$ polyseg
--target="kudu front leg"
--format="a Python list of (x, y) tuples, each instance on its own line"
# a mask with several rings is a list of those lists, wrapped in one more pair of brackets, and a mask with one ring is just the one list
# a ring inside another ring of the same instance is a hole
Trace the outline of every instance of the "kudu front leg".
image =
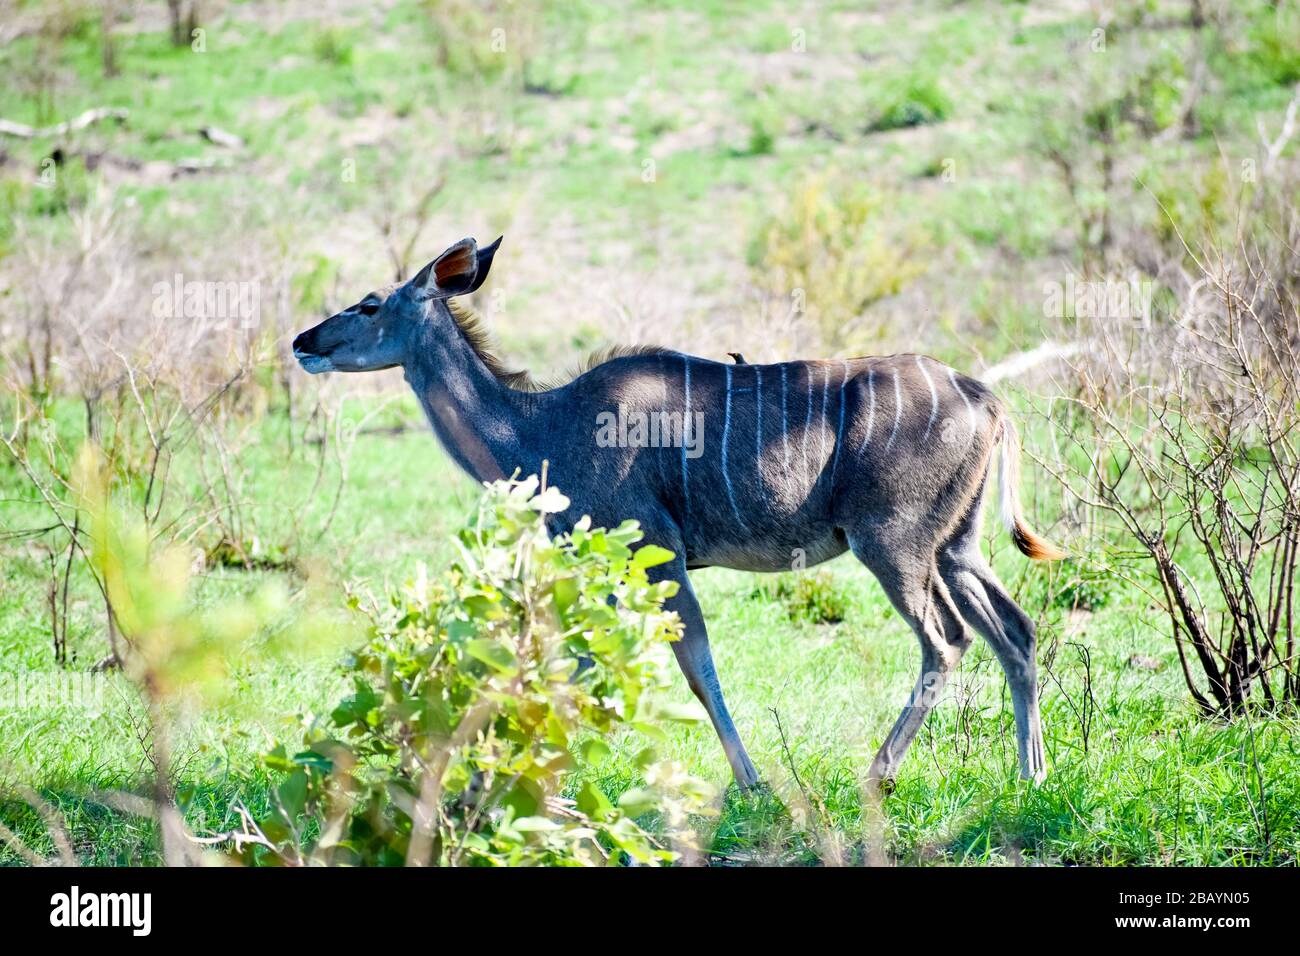
[(683, 564), (676, 561), (677, 569), (665, 575), (679, 583), (678, 593), (665, 603), (665, 608), (677, 612), (683, 624), (683, 638), (672, 645), (677, 660), (690, 688), (703, 705), (721, 742), (737, 783), (743, 789), (752, 789), (760, 783), (759, 775), (746, 751), (727, 708), (711, 653), (704, 619)]

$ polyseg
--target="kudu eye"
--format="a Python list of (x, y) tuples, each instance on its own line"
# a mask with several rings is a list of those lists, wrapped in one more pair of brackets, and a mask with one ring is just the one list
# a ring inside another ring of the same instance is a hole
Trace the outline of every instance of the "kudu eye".
[(380, 308), (379, 303), (371, 301), (360, 304), (356, 307), (356, 311), (363, 315), (368, 316), (376, 314)]

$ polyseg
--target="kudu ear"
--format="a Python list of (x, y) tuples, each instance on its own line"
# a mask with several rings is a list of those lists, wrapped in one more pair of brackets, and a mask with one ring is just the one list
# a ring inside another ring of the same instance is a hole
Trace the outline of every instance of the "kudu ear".
[(468, 291), (474, 293), (484, 282), (490, 269), (494, 255), (502, 242), (503, 236), (499, 236), (493, 243), (477, 251), (477, 274), (473, 283)]
[(413, 286), (426, 298), (448, 298), (473, 292), (480, 287), (485, 279), (493, 257), (501, 241), (500, 237), (488, 247), (479, 249), (474, 239), (465, 238), (450, 247), (420, 271), (412, 281)]

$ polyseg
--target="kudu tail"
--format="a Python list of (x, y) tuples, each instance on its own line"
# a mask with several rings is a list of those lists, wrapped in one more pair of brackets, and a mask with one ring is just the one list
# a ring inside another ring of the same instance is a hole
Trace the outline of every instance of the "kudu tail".
[(1020, 448), (1018, 436), (1014, 425), (1008, 416), (1003, 415), (1001, 421), (998, 475), (1000, 490), (1000, 512), (1002, 521), (1018, 549), (1032, 560), (1056, 560), (1066, 557), (1065, 553), (1035, 533), (1024, 519), (1019, 498), (1020, 470)]

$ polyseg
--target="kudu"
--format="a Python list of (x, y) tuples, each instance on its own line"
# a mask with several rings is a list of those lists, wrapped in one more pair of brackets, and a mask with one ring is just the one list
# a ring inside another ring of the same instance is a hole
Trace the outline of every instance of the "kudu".
[(760, 781), (726, 707), (688, 570), (712, 566), (770, 572), (823, 562), (850, 550), (873, 573), (920, 641), (923, 669), (914, 691), (872, 763), (869, 781), (890, 784), (903, 756), (976, 630), (989, 642), (1005, 671), (1013, 700), (1021, 774), (1037, 780), (1045, 773), (1036, 679), (1036, 627), (1006, 592), (979, 550), (981, 506), (996, 449), (1002, 519), (1020, 550), (1034, 560), (1060, 556), (1024, 523), (1017, 498), (1018, 449), (1015, 430), (1000, 402), (979, 382), (925, 356), (909, 355), (771, 364), (725, 364), (659, 348), (617, 349), (566, 383), (545, 387), (503, 367), (474, 316), (449, 299), (475, 291), (483, 282), (501, 239), (484, 248), (464, 238), (405, 283), (375, 292), (294, 339), (294, 354), (308, 372), (361, 372), (401, 366), (442, 443), (458, 465), (479, 481), (540, 472), (546, 460), (552, 481), (570, 498), (569, 516), (589, 515), (598, 526), (636, 518), (649, 541), (673, 551), (677, 558), (656, 570), (680, 586), (667, 606), (680, 616), (685, 634), (673, 647), (683, 673), (712, 720), (738, 783), (747, 789)]

